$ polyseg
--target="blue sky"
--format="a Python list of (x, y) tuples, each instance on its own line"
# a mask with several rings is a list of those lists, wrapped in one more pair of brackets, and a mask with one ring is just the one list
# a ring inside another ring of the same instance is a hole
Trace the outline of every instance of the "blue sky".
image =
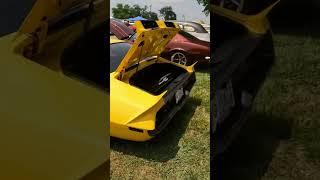
[(162, 7), (166, 6), (170, 6), (174, 9), (173, 10), (177, 15), (177, 19), (179, 20), (183, 20), (183, 14), (185, 18), (185, 20), (194, 21), (203, 20), (208, 23), (210, 23), (210, 16), (211, 15), (207, 16), (201, 11), (205, 8), (203, 6), (198, 4), (197, 0), (111, 0), (110, 3), (110, 14), (112, 17), (112, 12), (111, 8), (116, 6), (117, 3), (127, 4), (134, 5), (132, 4), (137, 4), (141, 6), (147, 5), (148, 7), (152, 4), (151, 11), (156, 12), (159, 16), (159, 11)]

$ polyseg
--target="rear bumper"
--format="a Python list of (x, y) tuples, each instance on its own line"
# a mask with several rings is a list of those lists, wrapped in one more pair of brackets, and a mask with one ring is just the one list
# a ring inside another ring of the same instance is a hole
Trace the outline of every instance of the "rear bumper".
[[(186, 102), (190, 92), (196, 80), (196, 77), (194, 72), (190, 74), (186, 74), (178, 78), (177, 79), (177, 80), (172, 83), (171, 87), (169, 87), (168, 93), (164, 96), (165, 104), (157, 113), (156, 116), (156, 129), (147, 132), (150, 136), (154, 136), (158, 134), (168, 125), (170, 121), (179, 110), (184, 106)], [(182, 88), (183, 88), (185, 94), (180, 102), (177, 104), (175, 100), (175, 93)]]
[(114, 137), (127, 140), (141, 142), (149, 140), (152, 138), (148, 133), (147, 130), (139, 129), (132, 129), (127, 126), (127, 125), (112, 123), (111, 121), (110, 126), (110, 132), (112, 137)]
[[(215, 84), (213, 84), (214, 89), (217, 90), (221, 89), (228, 80), (232, 82), (235, 101), (235, 104), (228, 116), (223, 119), (219, 119), (215, 114), (212, 118), (215, 128), (211, 124), (212, 132), (211, 130), (212, 145), (214, 148), (213, 156), (222, 153), (229, 146), (239, 133), (241, 128), (246, 123), (246, 117), (252, 106), (252, 103), (255, 97), (265, 80), (275, 60), (271, 34), (266, 34), (266, 35), (254, 41), (257, 43), (253, 51), (242, 57), (237, 54), (229, 59), (213, 65), (213, 69), (212, 76), (214, 79)], [(248, 94), (251, 96), (251, 102), (244, 101), (243, 97)], [(213, 100), (210, 101), (217, 104), (219, 97), (217, 97)], [(217, 95), (213, 91), (211, 97)], [(267, 56), (262, 52), (271, 53)], [(242, 55), (243, 51), (239, 53)], [(214, 106), (218, 108), (220, 107)]]

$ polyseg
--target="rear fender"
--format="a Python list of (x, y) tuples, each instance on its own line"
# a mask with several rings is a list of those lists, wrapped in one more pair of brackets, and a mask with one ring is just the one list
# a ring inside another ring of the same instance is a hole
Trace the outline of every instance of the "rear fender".
[(212, 5), (211, 7), (214, 13), (215, 13), (227, 18), (240, 24), (247, 28), (249, 32), (256, 34), (266, 34), (270, 28), (270, 24), (268, 19), (267, 16), (268, 14), (273, 8), (276, 5), (281, 1), (279, 0), (277, 1), (260, 12), (254, 15), (248, 15), (230, 10), (216, 5)]

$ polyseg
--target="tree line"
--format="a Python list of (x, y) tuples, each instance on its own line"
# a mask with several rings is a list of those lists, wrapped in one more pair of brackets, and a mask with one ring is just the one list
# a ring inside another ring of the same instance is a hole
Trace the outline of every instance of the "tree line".
[[(134, 17), (141, 16), (144, 18), (152, 20), (157, 20), (158, 18), (158, 14), (149, 10), (148, 11), (148, 6), (140, 7), (140, 6), (136, 4), (132, 6), (131, 6), (127, 4), (122, 4), (120, 3), (115, 6), (117, 7), (112, 8), (113, 17), (115, 18), (122, 19), (126, 19)], [(176, 14), (173, 10), (171, 6), (165, 6), (159, 10), (160, 16), (161, 16), (167, 20), (176, 20)]]

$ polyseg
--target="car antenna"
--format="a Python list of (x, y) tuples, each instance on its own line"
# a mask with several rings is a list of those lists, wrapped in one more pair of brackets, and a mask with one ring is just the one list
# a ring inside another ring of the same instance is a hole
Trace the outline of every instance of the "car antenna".
[(136, 69), (136, 73), (138, 70), (139, 64), (141, 60), (141, 57), (143, 49), (144, 43), (144, 39), (143, 41), (139, 43), (138, 47), (141, 47), (138, 60)]

